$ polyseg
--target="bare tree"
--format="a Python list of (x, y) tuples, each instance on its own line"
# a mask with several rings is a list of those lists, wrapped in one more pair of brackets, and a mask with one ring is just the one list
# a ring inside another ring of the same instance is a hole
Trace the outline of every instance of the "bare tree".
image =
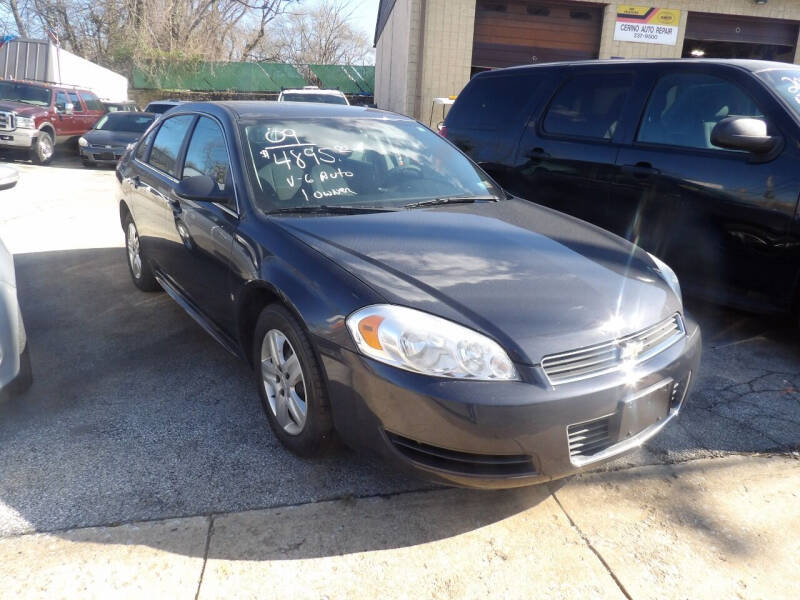
[[(130, 74), (135, 67), (154, 76), (164, 69), (165, 65), (179, 61), (190, 63), (240, 60), (248, 56), (254, 47), (262, 41), (271, 22), (300, 0), (0, 0), (0, 6), (14, 17), (13, 27), (22, 35), (44, 36), (47, 31), (55, 32), (64, 48), (100, 64)], [(10, 20), (5, 27), (11, 28)]]
[(250, 55), (259, 60), (276, 60), (293, 64), (301, 67), (308, 64), (334, 64), (355, 65), (366, 64), (373, 61), (371, 41), (367, 33), (359, 30), (353, 26), (352, 21), (355, 8), (349, 0), (325, 0), (309, 10), (290, 12), (273, 22), (268, 36), (255, 47)]

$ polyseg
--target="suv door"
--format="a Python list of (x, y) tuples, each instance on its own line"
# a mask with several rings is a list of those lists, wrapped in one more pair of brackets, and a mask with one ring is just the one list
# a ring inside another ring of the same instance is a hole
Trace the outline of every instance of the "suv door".
[(613, 227), (616, 216), (607, 210), (611, 183), (619, 141), (624, 133), (623, 120), (636, 80), (635, 74), (628, 70), (595, 69), (591, 70), (565, 69), (559, 86), (545, 110), (533, 115), (525, 127), (515, 160), (514, 171), (507, 181), (509, 191), (526, 199), (552, 207), (607, 228)]
[(54, 107), (56, 112), (55, 121), (57, 141), (61, 142), (75, 136), (79, 133), (76, 128), (73, 114), (67, 114), (66, 106), (69, 102), (69, 98), (67, 92), (63, 90), (55, 90)]
[(94, 126), (94, 125), (106, 112), (105, 106), (102, 103), (93, 92), (83, 91), (79, 93), (86, 107), (86, 113), (82, 124), (87, 131)]
[(770, 299), (773, 303), (786, 304), (791, 293), (797, 268), (785, 242), (794, 215), (800, 187), (796, 143), (787, 138), (783, 149), (768, 157), (718, 148), (710, 142), (711, 131), (718, 122), (727, 116), (746, 116), (765, 120), (772, 133), (781, 134), (777, 125), (786, 119), (779, 106), (749, 73), (712, 65), (665, 68), (655, 83), (631, 144), (620, 151), (617, 160), (618, 170), (612, 194), (613, 203), (626, 201), (640, 206), (639, 221), (628, 232), (628, 237), (666, 261), (677, 271), (685, 288), (710, 299), (749, 305)]
[[(172, 188), (168, 194), (170, 213), (167, 218), (181, 243), (170, 243), (163, 264), (183, 293), (228, 335), (234, 334), (234, 313), (230, 296), (231, 249), (238, 224), (238, 215), (235, 193), (230, 194), (232, 199), (229, 203), (198, 202), (179, 197), (173, 192), (176, 182), (172, 182)], [(210, 116), (200, 116), (196, 122), (187, 145), (179, 179), (206, 174), (214, 180), (221, 191), (234, 189), (226, 137), (219, 122)]]

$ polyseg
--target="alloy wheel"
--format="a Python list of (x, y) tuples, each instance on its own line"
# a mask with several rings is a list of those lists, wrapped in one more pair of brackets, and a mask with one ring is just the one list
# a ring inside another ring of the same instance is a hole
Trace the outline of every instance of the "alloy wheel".
[(142, 272), (142, 262), (140, 250), (140, 244), (137, 231), (134, 222), (129, 222), (127, 230), (127, 250), (129, 262), (133, 275), (137, 280), (141, 278)]
[(52, 156), (53, 152), (53, 146), (52, 142), (48, 136), (42, 136), (39, 142), (40, 154), (42, 160), (46, 161)]
[(299, 435), (305, 426), (307, 414), (307, 391), (303, 371), (297, 354), (285, 334), (276, 329), (270, 329), (263, 338), (260, 355), (262, 380), (270, 408), (280, 427), (290, 435)]

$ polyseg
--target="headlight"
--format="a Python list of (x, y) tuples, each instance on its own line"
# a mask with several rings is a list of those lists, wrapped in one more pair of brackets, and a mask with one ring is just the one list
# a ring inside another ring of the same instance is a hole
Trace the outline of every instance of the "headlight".
[(78, 141), (78, 144), (82, 147), (86, 147), (89, 145), (87, 141), (84, 137), (80, 137)]
[(17, 128), (28, 129), (35, 129), (35, 123), (33, 118), (15, 115), (15, 123)]
[(671, 268), (659, 258), (652, 254), (648, 253), (650, 257), (656, 265), (658, 270), (664, 278), (667, 283), (676, 295), (681, 303), (682, 305), (682, 294), (680, 284), (677, 276)]
[(374, 305), (360, 309), (349, 316), (346, 322), (356, 344), (362, 353), (381, 362), (406, 370), (433, 376), (479, 380), (519, 380), (519, 374), (506, 353), (496, 342), (477, 332), (442, 318), (413, 309), (391, 305)]

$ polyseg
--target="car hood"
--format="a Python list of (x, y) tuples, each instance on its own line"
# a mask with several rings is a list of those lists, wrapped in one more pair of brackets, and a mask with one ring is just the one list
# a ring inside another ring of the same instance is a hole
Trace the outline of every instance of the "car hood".
[(83, 135), (89, 144), (97, 146), (102, 146), (123, 147), (130, 143), (134, 142), (139, 139), (141, 133), (121, 131), (100, 130), (92, 129)]
[(647, 253), (622, 239), (589, 224), (535, 204), (516, 200), (347, 216), (280, 218), (276, 221), (373, 288), (389, 302), (409, 306), (442, 316), (487, 334), (501, 343), (516, 362), (537, 364), (543, 356), (609, 340), (645, 328), (681, 310), (681, 302), (662, 277)]
[(20, 115), (25, 116), (32, 116), (42, 114), (46, 114), (47, 110), (45, 107), (41, 107), (19, 102), (7, 101), (0, 101), (0, 111), (7, 112), (15, 112)]

